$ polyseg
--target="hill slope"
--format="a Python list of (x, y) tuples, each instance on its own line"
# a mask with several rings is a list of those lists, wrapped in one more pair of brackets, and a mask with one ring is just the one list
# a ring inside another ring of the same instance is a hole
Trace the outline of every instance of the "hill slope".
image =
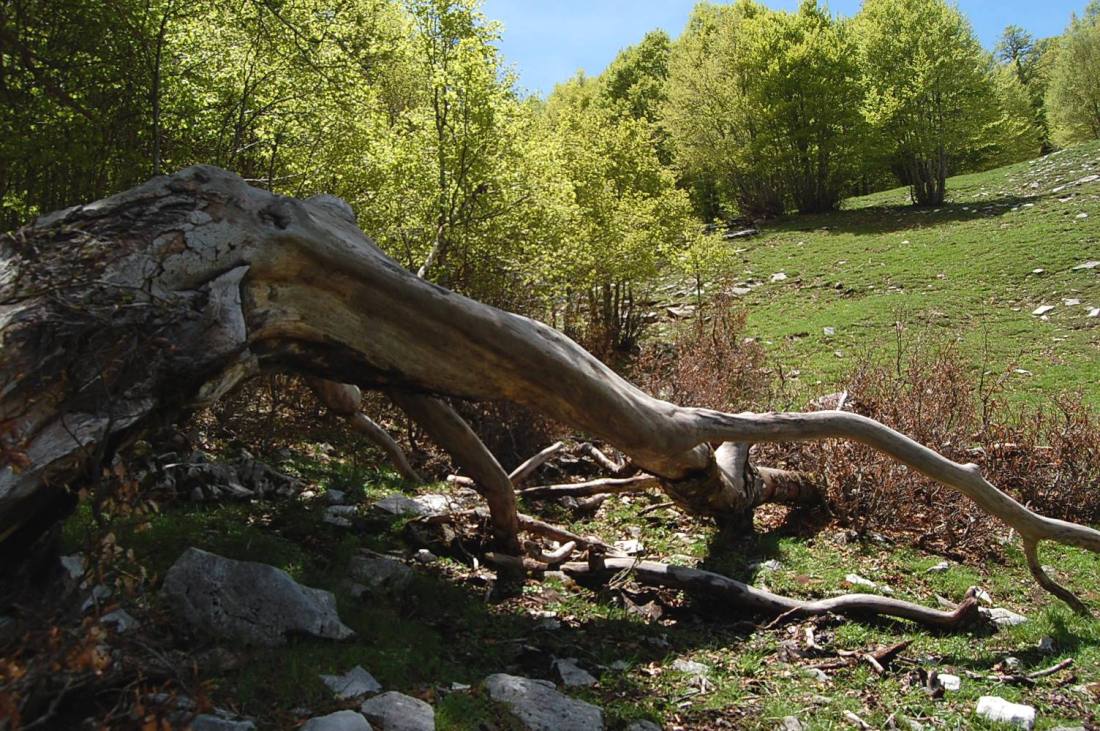
[[(744, 271), (731, 273), (735, 278), (769, 281), (773, 273), (784, 272), (788, 279), (756, 288), (744, 299), (749, 309), (749, 334), (763, 339), (787, 368), (799, 368), (804, 383), (836, 386), (855, 358), (868, 351), (896, 348), (895, 322), (901, 322), (910, 331), (929, 331), (960, 339), (964, 356), (997, 372), (1018, 367), (1009, 388), (1030, 397), (1061, 390), (1080, 390), (1091, 403), (1100, 403), (1100, 317), (1087, 317), (1090, 310), (1100, 307), (1100, 268), (1074, 269), (1100, 255), (1100, 142), (1064, 150), (1036, 160), (948, 180), (949, 202), (934, 210), (909, 206), (907, 189), (897, 189), (847, 201), (843, 210), (832, 214), (787, 217), (764, 227), (762, 236), (741, 244)], [(1054, 306), (1044, 319), (1031, 313), (1040, 305)], [(835, 336), (825, 336), (825, 327), (835, 328)]]

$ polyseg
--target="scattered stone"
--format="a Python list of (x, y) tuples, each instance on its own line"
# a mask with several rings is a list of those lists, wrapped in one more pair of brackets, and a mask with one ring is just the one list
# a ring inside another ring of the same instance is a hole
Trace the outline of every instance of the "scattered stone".
[(343, 491), (335, 489), (329, 489), (324, 493), (325, 498), (330, 505), (344, 505), (347, 501), (346, 493)]
[(92, 589), (90, 594), (83, 603), (81, 609), (81, 613), (86, 613), (110, 597), (112, 593), (108, 586), (101, 584), (97, 584)]
[(1014, 626), (1022, 624), (1028, 621), (1026, 617), (1004, 608), (996, 607), (986, 610), (981, 610), (981, 612), (997, 625), (1004, 626)]
[(207, 714), (201, 714), (192, 719), (189, 728), (193, 731), (256, 731), (256, 725), (251, 721), (237, 721), (217, 715)]
[(1077, 298), (1070, 298), (1062, 300), (1065, 306), (1077, 306), (1081, 304), (1081, 300)]
[(411, 498), (399, 493), (394, 493), (374, 503), (373, 507), (396, 516), (408, 516), (421, 517), (441, 514), (449, 510), (451, 502), (447, 495), (434, 494), (422, 495)]
[(827, 683), (829, 680), (829, 676), (822, 670), (818, 668), (806, 668), (805, 671), (807, 675), (822, 683)]
[(770, 559), (762, 562), (753, 562), (748, 565), (748, 569), (752, 571), (763, 571), (772, 572), (780, 570), (782, 566), (781, 562), (775, 559)]
[(846, 582), (854, 586), (860, 586), (871, 589), (874, 589), (883, 593), (890, 594), (894, 592), (888, 587), (880, 585), (855, 573), (850, 573), (845, 576)]
[(554, 661), (554, 668), (563, 685), (567, 687), (590, 687), (598, 683), (598, 679), (586, 671), (577, 664), (576, 658), (563, 658)]
[(332, 690), (336, 697), (342, 700), (354, 699), (367, 694), (377, 693), (382, 690), (382, 686), (370, 673), (360, 666), (356, 666), (343, 675), (324, 675), (320, 676), (325, 685)]
[(131, 615), (122, 609), (117, 609), (102, 616), (100, 619), (101, 624), (112, 626), (115, 631), (119, 634), (125, 633), (140, 626), (140, 622)]
[(349, 562), (349, 571), (352, 579), (364, 585), (368, 591), (376, 592), (399, 593), (406, 589), (415, 576), (415, 572), (402, 562), (389, 557), (378, 555), (357, 555)]
[(836, 332), (835, 327), (823, 327), (823, 334), (826, 336), (834, 336)]
[(1092, 318), (1100, 317), (1100, 307), (1096, 308), (1091, 308), (1086, 316)]
[(981, 696), (978, 702), (976, 711), (978, 715), (994, 722), (1007, 723), (1029, 731), (1034, 728), (1036, 713), (1034, 707), (1009, 702), (997, 696)]
[(1042, 305), (1033, 310), (1031, 314), (1038, 316), (1044, 315), (1056, 308), (1051, 305)]
[(1038, 269), (1033, 269), (1031, 273), (1037, 275), (1042, 274), (1046, 271), (1045, 270), (1041, 268), (1036, 268)]
[(751, 288), (747, 287), (737, 287), (735, 286), (726, 291), (733, 296), (742, 297), (752, 292)]
[(1018, 672), (1021, 668), (1021, 663), (1020, 659), (1014, 656), (1007, 656), (1002, 661), (1005, 668), (1013, 672)]
[(703, 664), (695, 661), (678, 658), (672, 664), (672, 668), (677, 671), (687, 674), (697, 676), (706, 676), (709, 672), (709, 668)]
[(1088, 217), (1088, 213), (1084, 212), (1083, 212), (1076, 214), (1075, 218), (1079, 220), (1087, 219)]
[(372, 724), (377, 725), (380, 731), (434, 731), (435, 726), (434, 710), (431, 705), (419, 699), (394, 691), (390, 691), (374, 697), (364, 702), (359, 710)]
[(352, 505), (330, 505), (324, 510), (323, 522), (340, 527), (351, 527), (352, 523), (351, 519), (357, 515), (357, 507)]
[(1052, 654), (1055, 650), (1055, 643), (1054, 638), (1047, 636), (1041, 638), (1036, 649), (1045, 654)]
[(526, 731), (603, 731), (604, 722), (602, 710), (591, 704), (562, 694), (548, 681), (536, 680), (504, 674), (495, 674), (485, 678), (484, 685), (491, 699), (506, 704), (523, 725)]
[(1072, 268), (1073, 271), (1089, 270), (1094, 269), (1100, 266), (1100, 261), (1094, 260), (1090, 260), (1083, 263)]
[(438, 557), (429, 550), (424, 548), (416, 550), (415, 559), (422, 564), (429, 564), (438, 560)]
[(351, 710), (342, 710), (327, 715), (310, 719), (301, 727), (300, 731), (372, 731), (371, 725), (363, 715)]
[(687, 319), (693, 317), (696, 311), (696, 307), (693, 305), (685, 305), (681, 306), (671, 306), (666, 308), (667, 315), (675, 319)]
[(773, 283), (780, 282), (784, 281), (788, 279), (788, 275), (783, 272), (778, 272), (771, 275), (770, 280)]
[(1057, 726), (1059, 727), (1054, 727), (1049, 731), (1087, 731), (1084, 726), (1075, 726), (1071, 727), (1063, 726)]
[(940, 683), (946, 691), (958, 691), (961, 687), (961, 678), (956, 675), (944, 673), (939, 673), (937, 676)]
[(988, 605), (992, 605), (993, 600), (990, 594), (985, 590), (980, 588), (976, 588), (975, 596), (979, 601)]
[(74, 554), (60, 557), (60, 561), (61, 565), (68, 575), (71, 580), (77, 581), (82, 578), (85, 572), (85, 562), (83, 554)]
[(629, 556), (637, 555), (642, 553), (644, 548), (641, 542), (636, 539), (627, 539), (625, 540), (615, 541), (613, 545), (620, 551)]
[(943, 573), (949, 571), (951, 567), (951, 563), (945, 560), (938, 563), (933, 566), (929, 567), (926, 571), (926, 573)]
[(787, 716), (783, 718), (779, 727), (780, 731), (803, 731), (803, 725), (796, 716)]
[(165, 576), (163, 591), (171, 602), (171, 608), (180, 619), (194, 629), (216, 636), (248, 644), (271, 646), (283, 644), (288, 633), (303, 634), (337, 640), (346, 639), (355, 633), (338, 618), (334, 595), (327, 591), (301, 586), (282, 570), (265, 564), (232, 560), (191, 547), (174, 563)]

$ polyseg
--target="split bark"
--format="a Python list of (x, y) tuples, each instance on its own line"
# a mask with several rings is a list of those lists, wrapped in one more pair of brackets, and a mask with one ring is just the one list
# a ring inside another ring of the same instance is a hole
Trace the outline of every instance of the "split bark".
[[(845, 412), (733, 414), (679, 406), (653, 398), (628, 383), (564, 335), (543, 324), (478, 303), (418, 278), (392, 261), (358, 229), (348, 204), (327, 195), (300, 202), (251, 187), (225, 170), (199, 166), (157, 179), (118, 196), (45, 216), (0, 240), (0, 370), (5, 380), (0, 391), (0, 542), (26, 527), (119, 444), (156, 420), (214, 400), (261, 369), (282, 369), (392, 394), (404, 406), (418, 402), (431, 422), (440, 415), (422, 403), (436, 396), (515, 401), (620, 449), (635, 465), (659, 478), (663, 489), (686, 511), (740, 522), (770, 492), (765, 476), (747, 461), (748, 445), (761, 442), (848, 439), (862, 442), (962, 493), (1018, 531), (1031, 550), (1044, 539), (1100, 551), (1100, 531), (1035, 514), (984, 479), (976, 465), (955, 463), (872, 419)], [(492, 476), (476, 478), (503, 510), (507, 499), (496, 470), (481, 457), (469, 458)]]

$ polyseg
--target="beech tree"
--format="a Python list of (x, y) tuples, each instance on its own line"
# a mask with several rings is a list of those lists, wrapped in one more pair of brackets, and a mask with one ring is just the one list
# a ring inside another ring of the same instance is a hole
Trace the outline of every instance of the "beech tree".
[(1094, 0), (1081, 17), (1074, 17), (1058, 44), (1046, 95), (1046, 104), (1055, 142), (1062, 144), (1100, 138), (1100, 4)]
[[(1036, 551), (1041, 540), (1053, 540), (1100, 552), (1100, 531), (1036, 514), (985, 480), (976, 465), (955, 463), (871, 419), (847, 412), (732, 414), (662, 402), (634, 387), (562, 334), (543, 324), (488, 306), (436, 286), (397, 265), (358, 229), (349, 205), (329, 195), (302, 201), (275, 195), (215, 167), (192, 167), (102, 201), (53, 213), (0, 238), (1, 370), (5, 378), (0, 401), (0, 542), (28, 541), (62, 515), (72, 490), (105, 467), (116, 449), (157, 423), (217, 398), (263, 369), (280, 369), (385, 392), (462, 465), (488, 504), (495, 541), (521, 571), (519, 531), (569, 533), (517, 513), (513, 481), (443, 398), (509, 399), (615, 445), (686, 511), (741, 526), (756, 506), (769, 501), (802, 501), (814, 495), (807, 477), (755, 465), (749, 456), (752, 443), (795, 440), (850, 439), (862, 442), (966, 495), (1019, 532), (1029, 568), (1040, 585), (1085, 613), (1081, 600), (1049, 578)], [(565, 571), (605, 576), (629, 569), (649, 584), (708, 589), (734, 604), (772, 613), (815, 614), (827, 611), (884, 613), (952, 627), (976, 613), (976, 599), (969, 597), (951, 613), (878, 596), (856, 595), (817, 602), (792, 601), (712, 573), (602, 556), (600, 545), (577, 536), (590, 555), (587, 563), (565, 563)]]
[(913, 202), (919, 205), (938, 205), (944, 201), (946, 182), (953, 163), (972, 155), (984, 141), (984, 134), (997, 115), (997, 105), (989, 72), (989, 63), (968, 22), (956, 8), (941, 0), (867, 0), (854, 20), (865, 91), (864, 114), (871, 125), (888, 142), (887, 159), (910, 189)]

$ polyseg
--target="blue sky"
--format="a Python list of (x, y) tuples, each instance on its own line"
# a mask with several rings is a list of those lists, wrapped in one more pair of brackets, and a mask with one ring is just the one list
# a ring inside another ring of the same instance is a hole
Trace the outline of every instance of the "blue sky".
[[(675, 37), (684, 26), (695, 0), (484, 0), (484, 12), (490, 18), (502, 21), (505, 27), (501, 47), (505, 59), (519, 71), (520, 87), (535, 93), (548, 94), (557, 82), (567, 79), (580, 67), (592, 75), (598, 74), (622, 48), (636, 43), (650, 30), (661, 27)], [(1081, 12), (1088, 0), (958, 0), (958, 6), (970, 20), (983, 45), (991, 49), (1006, 24), (1018, 24), (1038, 37), (1058, 34), (1065, 28), (1072, 12)], [(860, 0), (833, 0), (827, 4), (834, 12), (847, 16), (858, 11)], [(798, 5), (797, 0), (765, 0), (770, 7), (793, 10)]]

